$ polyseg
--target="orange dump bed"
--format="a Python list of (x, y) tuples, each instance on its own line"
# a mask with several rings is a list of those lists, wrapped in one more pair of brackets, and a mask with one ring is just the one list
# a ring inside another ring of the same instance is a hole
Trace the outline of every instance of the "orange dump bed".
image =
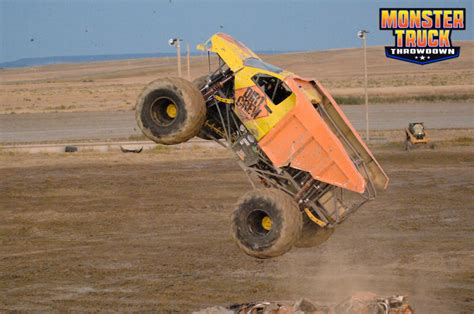
[(342, 111), (331, 96), (319, 82), (306, 80), (295, 77), (289, 77), (285, 81), (295, 94), (297, 99), (295, 106), (273, 129), (260, 140), (259, 145), (276, 166), (280, 167), (287, 166), (310, 172), (314, 179), (358, 193), (364, 193), (368, 187), (387, 188), (388, 178), (376, 160)]

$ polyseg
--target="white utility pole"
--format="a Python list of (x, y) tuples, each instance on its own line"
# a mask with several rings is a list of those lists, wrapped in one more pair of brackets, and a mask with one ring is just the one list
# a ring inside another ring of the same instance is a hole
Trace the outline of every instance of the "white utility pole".
[(186, 46), (187, 48), (187, 77), (190, 82), (191, 79), (191, 75), (190, 58), (190, 46), (188, 42)]
[(180, 45), (179, 38), (176, 45), (177, 53), (177, 62), (178, 72), (178, 76), (180, 77), (182, 76), (181, 63), (181, 58)]
[(181, 65), (181, 58), (180, 47), (180, 43), (181, 39), (177, 38), (170, 38), (168, 42), (170, 46), (172, 46), (176, 47), (177, 57), (178, 76), (180, 77), (182, 76)]
[(366, 141), (368, 144), (370, 140), (369, 129), (369, 117), (368, 96), (368, 81), (367, 66), (367, 62), (366, 41), (366, 34), (369, 32), (366, 30), (362, 30), (358, 32), (358, 36), (363, 42), (364, 64), (364, 84), (365, 100), (366, 122)]

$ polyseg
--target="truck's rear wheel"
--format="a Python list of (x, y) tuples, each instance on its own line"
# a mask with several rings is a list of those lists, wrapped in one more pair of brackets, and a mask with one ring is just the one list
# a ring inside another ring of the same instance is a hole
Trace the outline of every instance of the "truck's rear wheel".
[(275, 189), (258, 189), (246, 193), (239, 201), (232, 215), (232, 228), (233, 236), (240, 248), (248, 255), (259, 258), (269, 258), (281, 255), (289, 251), (300, 236), (303, 223), (301, 213), (295, 201), (288, 195), (282, 191)]
[(302, 248), (316, 247), (322, 244), (327, 241), (334, 231), (334, 229), (323, 228), (315, 223), (308, 217), (306, 213), (303, 213), (303, 226), (300, 238), (298, 240), (295, 244), (295, 247)]
[(154, 81), (147, 86), (140, 95), (137, 102), (136, 111), (136, 118), (138, 125), (146, 136), (157, 143), (170, 145), (184, 142), (195, 136), (201, 128), (205, 120), (206, 114), (206, 106), (201, 93), (192, 83), (183, 78), (165, 78)]

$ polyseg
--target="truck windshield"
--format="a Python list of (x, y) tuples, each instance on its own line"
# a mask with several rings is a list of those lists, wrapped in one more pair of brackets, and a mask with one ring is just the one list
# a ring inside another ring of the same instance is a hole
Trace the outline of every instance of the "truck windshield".
[(260, 89), (266, 93), (266, 94), (275, 105), (279, 104), (289, 97), (292, 93), (291, 89), (287, 86), (284, 82), (277, 78), (266, 74), (257, 74), (252, 77), (252, 79)]
[(265, 70), (270, 71), (276, 73), (280, 73), (283, 71), (282, 69), (267, 63), (266, 63), (260, 59), (251, 57), (252, 58), (249, 58), (245, 59), (244, 65), (247, 66)]

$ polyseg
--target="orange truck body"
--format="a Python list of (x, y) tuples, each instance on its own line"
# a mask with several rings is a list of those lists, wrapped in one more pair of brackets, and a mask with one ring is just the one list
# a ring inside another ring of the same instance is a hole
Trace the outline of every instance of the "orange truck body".
[[(292, 93), (288, 100), (277, 106), (268, 99), (261, 103), (258, 116), (250, 117), (236, 104), (235, 111), (257, 139), (260, 147), (277, 167), (289, 166), (309, 172), (314, 179), (354, 192), (362, 194), (369, 188), (386, 189), (389, 179), (382, 168), (329, 92), (316, 80), (302, 78), (290, 72), (284, 71), (272, 71), (272, 67), (255, 69), (249, 64), (248, 59), (261, 61), (256, 54), (242, 44), (226, 34), (215, 34), (209, 41), (197, 47), (203, 50), (217, 53), (235, 74), (235, 90), (236, 98), (249, 88), (257, 91), (256, 97), (264, 97), (265, 93), (248, 78), (255, 73), (262, 73), (276, 77), (285, 83)], [(271, 106), (272, 114), (267, 113), (264, 106)]]

